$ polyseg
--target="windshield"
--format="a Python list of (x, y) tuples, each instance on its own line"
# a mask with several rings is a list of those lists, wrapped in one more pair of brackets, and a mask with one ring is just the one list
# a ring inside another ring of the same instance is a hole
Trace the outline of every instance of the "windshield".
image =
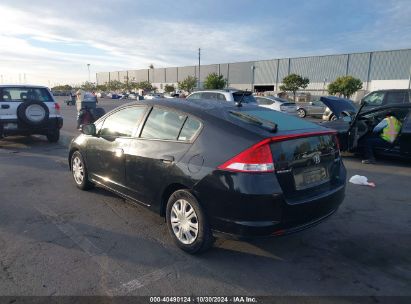
[(45, 102), (53, 102), (52, 97), (48, 89), (44, 88), (20, 87), (2, 87), (0, 90), (0, 101), (22, 102), (29, 100), (33, 100)]

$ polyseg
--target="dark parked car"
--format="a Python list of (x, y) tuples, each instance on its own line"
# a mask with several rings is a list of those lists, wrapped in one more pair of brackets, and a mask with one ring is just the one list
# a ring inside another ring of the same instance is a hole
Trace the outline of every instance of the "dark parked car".
[(365, 103), (363, 110), (364, 111), (377, 107), (382, 106), (394, 104), (407, 103), (411, 103), (411, 96), (410, 92), (406, 89), (394, 89), (390, 90), (380, 90), (371, 92), (361, 99), (361, 104)]
[(385, 118), (389, 113), (401, 121), (402, 125), (400, 133), (394, 143), (389, 147), (376, 147), (376, 153), (380, 155), (385, 155), (411, 159), (411, 103), (390, 104), (377, 107), (371, 107), (371, 109), (363, 110), (369, 106), (366, 102), (360, 107), (355, 115), (342, 117), (341, 113), (351, 106), (340, 100), (336, 101), (331, 99), (327, 99), (323, 102), (338, 116), (338, 120), (322, 123), (322, 125), (337, 130), (340, 144), (341, 151), (346, 151), (363, 153), (365, 146), (365, 139), (372, 135), (372, 132), (375, 126)]
[(227, 235), (236, 238), (283, 235), (305, 229), (322, 221), (335, 212), (343, 200), (345, 191), (346, 171), (340, 156), (335, 131), (320, 126), (276, 111), (252, 105), (237, 106), (231, 103), (208, 100), (189, 102), (177, 99), (147, 100), (122, 106), (105, 115), (95, 123), (83, 127), (83, 133), (72, 141), (69, 152), (69, 163), (75, 183), (79, 189), (87, 189), (95, 185), (100, 185), (122, 196), (145, 206), (165, 217), (171, 236), (179, 247), (188, 252), (195, 253), (207, 249), (212, 243), (213, 237)]

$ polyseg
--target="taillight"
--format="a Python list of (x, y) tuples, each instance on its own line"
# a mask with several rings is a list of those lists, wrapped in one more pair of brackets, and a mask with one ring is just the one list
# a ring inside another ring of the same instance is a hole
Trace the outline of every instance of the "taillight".
[(247, 149), (239, 154), (218, 167), (218, 169), (239, 172), (259, 173), (268, 172), (274, 172), (274, 166), (272, 154), (269, 144), (271, 140), (267, 139)]
[(61, 107), (57, 102), (54, 103), (54, 107), (56, 111), (56, 112), (60, 113)]

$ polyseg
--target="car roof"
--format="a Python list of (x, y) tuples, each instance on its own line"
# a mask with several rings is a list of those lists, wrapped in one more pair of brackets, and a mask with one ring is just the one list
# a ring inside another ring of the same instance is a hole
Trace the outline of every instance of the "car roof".
[(22, 84), (2, 84), (1, 83), (0, 88), (12, 88), (10, 87), (17, 88), (44, 88), (48, 89), (48, 87), (39, 85)]
[[(227, 103), (226, 101), (210, 100), (199, 99), (194, 101), (188, 101), (185, 99), (175, 98), (177, 99), (155, 99), (132, 102), (124, 105), (123, 108), (132, 105), (162, 106), (177, 110), (196, 117), (204, 121), (217, 120), (227, 123), (233, 124), (251, 132), (256, 133), (261, 136), (273, 136), (273, 134), (254, 125), (243, 123), (239, 120), (236, 119), (232, 120), (227, 118), (230, 111), (250, 110), (251, 111), (256, 110), (273, 111), (267, 108), (263, 108), (257, 105), (249, 104), (243, 104), (240, 108), (232, 103)], [(322, 129), (324, 128), (314, 123), (310, 124), (311, 129)], [(287, 131), (285, 132), (279, 132), (275, 134), (291, 133)], [(281, 115), (287, 116), (288, 115), (275, 111)]]

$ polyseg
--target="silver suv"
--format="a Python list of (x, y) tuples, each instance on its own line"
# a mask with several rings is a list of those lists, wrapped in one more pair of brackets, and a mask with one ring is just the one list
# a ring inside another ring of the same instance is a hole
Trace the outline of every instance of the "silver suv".
[(253, 95), (251, 91), (244, 91), (232, 89), (224, 89), (222, 90), (206, 90), (198, 91), (194, 92), (187, 97), (188, 100), (205, 99), (219, 100), (224, 101), (237, 102), (242, 101), (242, 103), (250, 103), (257, 104), (257, 102)]
[(63, 124), (63, 119), (60, 113), (60, 106), (54, 99), (48, 87), (28, 85), (0, 85), (0, 138), (5, 136), (16, 135), (29, 135), (36, 134), (45, 135), (50, 142), (56, 142), (59, 140), (60, 130)]

